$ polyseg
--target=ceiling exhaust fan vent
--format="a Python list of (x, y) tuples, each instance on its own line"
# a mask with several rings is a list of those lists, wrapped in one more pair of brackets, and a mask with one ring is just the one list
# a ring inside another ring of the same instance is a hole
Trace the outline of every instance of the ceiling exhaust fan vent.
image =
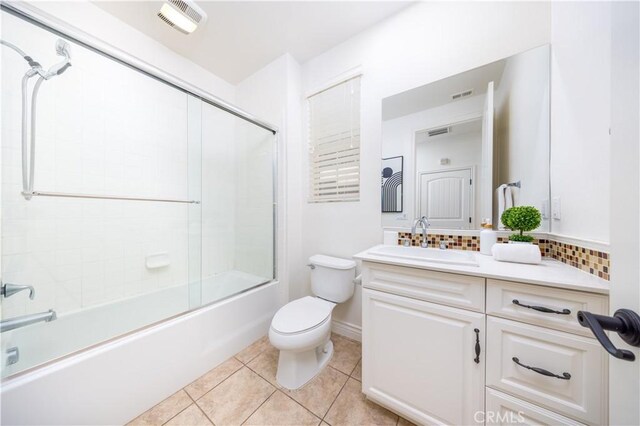
[(184, 34), (189, 34), (196, 30), (198, 26), (206, 21), (207, 17), (206, 13), (192, 0), (165, 0), (160, 10), (157, 15), (162, 21)]
[(445, 127), (441, 128), (433, 129), (427, 131), (427, 133), (428, 137), (432, 137), (440, 135), (447, 134), (451, 132), (451, 127)]
[(465, 97), (471, 96), (473, 93), (473, 89), (470, 89), (451, 95), (452, 100), (457, 100), (462, 98)]

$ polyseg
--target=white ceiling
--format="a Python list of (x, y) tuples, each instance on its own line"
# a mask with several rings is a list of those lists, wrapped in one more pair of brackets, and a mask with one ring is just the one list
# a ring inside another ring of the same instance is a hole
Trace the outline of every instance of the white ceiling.
[(472, 89), (474, 96), (485, 94), (489, 82), (493, 80), (497, 89), (506, 63), (506, 58), (474, 69), (403, 92), (383, 99), (382, 106), (382, 120), (389, 120), (446, 104), (453, 101), (451, 95)]
[(196, 2), (208, 15), (208, 20), (203, 27), (188, 35), (184, 35), (162, 22), (156, 15), (161, 5), (162, 1), (94, 1), (97, 6), (231, 83), (236, 84), (284, 53), (290, 53), (301, 63), (325, 51), (411, 4), (409, 1), (201, 1)]

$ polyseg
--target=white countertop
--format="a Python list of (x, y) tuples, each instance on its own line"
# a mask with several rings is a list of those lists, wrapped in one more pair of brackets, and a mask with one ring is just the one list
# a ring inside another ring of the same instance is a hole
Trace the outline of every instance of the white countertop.
[(447, 272), (503, 280), (574, 290), (603, 294), (609, 294), (610, 282), (553, 259), (544, 259), (541, 264), (536, 265), (501, 262), (494, 260), (492, 256), (483, 255), (477, 252), (475, 253), (479, 266), (465, 266), (388, 257), (383, 255), (374, 255), (369, 253), (382, 245), (371, 248), (353, 256), (355, 258), (363, 261), (395, 265), (443, 272)]

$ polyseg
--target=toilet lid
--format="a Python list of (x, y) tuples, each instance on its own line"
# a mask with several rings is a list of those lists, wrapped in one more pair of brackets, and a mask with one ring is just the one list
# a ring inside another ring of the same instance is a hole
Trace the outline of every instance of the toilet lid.
[(335, 304), (316, 297), (307, 296), (290, 302), (277, 311), (273, 319), (271, 325), (274, 330), (280, 333), (287, 334), (303, 332), (319, 325), (325, 321), (330, 315)]

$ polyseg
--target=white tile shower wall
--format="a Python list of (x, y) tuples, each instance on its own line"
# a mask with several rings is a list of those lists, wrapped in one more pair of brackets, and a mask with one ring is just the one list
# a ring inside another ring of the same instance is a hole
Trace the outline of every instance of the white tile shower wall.
[(234, 261), (235, 257), (234, 248), (235, 243), (236, 201), (237, 184), (235, 178), (236, 162), (237, 118), (209, 104), (202, 103), (202, 182), (202, 274), (203, 278), (211, 277), (219, 273), (235, 269)]
[[(24, 62), (13, 52), (3, 48), (2, 103), (2, 204), (3, 281), (36, 286), (36, 299), (30, 302), (25, 294), (19, 294), (3, 302), (4, 315), (9, 317), (53, 308), (62, 313), (169, 286), (186, 284), (187, 278), (188, 211), (186, 205), (100, 200), (86, 200), (37, 197), (28, 202), (21, 196), (20, 133), (20, 80), (25, 70)], [(186, 95), (78, 46), (72, 46), (73, 66), (62, 75), (43, 83), (38, 103), (35, 190), (73, 192), (187, 199), (187, 112)], [(11, 40), (46, 64), (56, 62), (54, 44), (57, 37), (10, 16), (3, 16), (3, 34), (10, 35)], [(170, 257), (170, 266), (157, 270), (148, 270), (145, 266), (145, 255), (166, 251)]]
[[(305, 92), (318, 88), (334, 77), (358, 66), (362, 66), (362, 102), (361, 201), (352, 203), (302, 204), (302, 219), (305, 224), (302, 257), (315, 253), (331, 254), (348, 258), (358, 252), (382, 241), (379, 180), (381, 125), (381, 98), (482, 65), (549, 42), (550, 36), (550, 5), (546, 3), (518, 3), (467, 2), (463, 3), (421, 3), (406, 9), (379, 24), (303, 64), (303, 86)], [(357, 288), (355, 298), (336, 309), (334, 318), (356, 325), (361, 325), (360, 294)], [(306, 179), (306, 157), (300, 156), (304, 169), (299, 179)], [(309, 293), (308, 279), (302, 286)]]

